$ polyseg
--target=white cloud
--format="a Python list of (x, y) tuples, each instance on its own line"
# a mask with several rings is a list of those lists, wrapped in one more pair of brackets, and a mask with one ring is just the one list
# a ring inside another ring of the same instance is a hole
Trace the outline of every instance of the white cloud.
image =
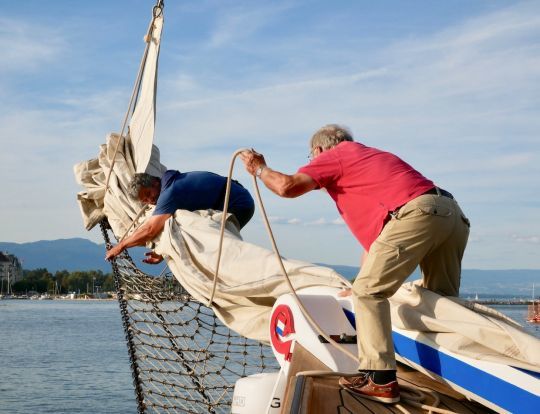
[(270, 223), (277, 224), (286, 224), (288, 221), (288, 219), (282, 217), (274, 216), (269, 216), (268, 219)]
[(310, 226), (312, 225), (317, 226), (321, 226), (328, 225), (328, 221), (324, 218), (321, 217), (313, 221), (306, 223), (306, 225)]
[(512, 239), (516, 241), (521, 243), (534, 244), (540, 244), (540, 236), (522, 236), (514, 234), (513, 233), (512, 238)]
[[(165, 118), (181, 116), (182, 128), (198, 135), (197, 145), (207, 145), (231, 137), (248, 136), (253, 145), (268, 142), (269, 131), (280, 140), (295, 136), (307, 140), (308, 134), (321, 124), (331, 121), (345, 122), (356, 132), (373, 139), (384, 138), (382, 145), (394, 145), (418, 149), (420, 154), (429, 152), (434, 141), (451, 148), (459, 156), (466, 155), (464, 145), (485, 146), (486, 153), (493, 150), (491, 143), (500, 144), (502, 131), (521, 130), (521, 140), (527, 141), (529, 134), (540, 126), (540, 121), (522, 110), (537, 105), (540, 88), (536, 81), (540, 68), (540, 55), (532, 40), (540, 34), (534, 24), (537, 18), (532, 14), (514, 12), (516, 22), (512, 25), (503, 24), (509, 12), (502, 12), (443, 31), (431, 38), (398, 43), (383, 51), (377, 61), (383, 63), (378, 67), (366, 68), (366, 57), (352, 58), (349, 67), (358, 69), (345, 73), (328, 66), (293, 74), (284, 69), (260, 74), (260, 84), (246, 89), (237, 85), (236, 89), (209, 89), (195, 73), (188, 76), (199, 86), (186, 95), (174, 93), (160, 104)], [(490, 29), (498, 24), (521, 33), (502, 42), (500, 31)], [(268, 84), (268, 76), (281, 82)]]
[(302, 224), (302, 220), (301, 220), (297, 218), (288, 218), (273, 216), (269, 216), (268, 218), (269, 222), (275, 224), (296, 225)]
[(310, 221), (306, 222), (304, 220), (297, 218), (288, 218), (273, 216), (269, 217), (269, 221), (274, 224), (301, 225), (308, 227), (311, 226), (318, 226), (316, 227), (325, 226), (342, 226), (346, 223), (340, 218), (335, 219), (333, 220), (329, 220), (325, 218), (321, 217), (315, 220)]
[(40, 69), (40, 65), (50, 61), (59, 56), (66, 46), (65, 40), (55, 30), (33, 23), (29, 23), (24, 21), (5, 18), (0, 18), (0, 42), (2, 45), (2, 59), (0, 59), (0, 71), (24, 71)]
[(275, 3), (257, 3), (254, 8), (249, 2), (242, 6), (222, 8), (218, 16), (218, 20), (208, 42), (209, 48), (217, 48), (227, 46), (236, 46), (236, 43), (249, 38), (253, 36), (255, 32), (268, 25), (280, 14), (290, 8), (291, 5)]
[(297, 218), (293, 218), (288, 220), (287, 221), (288, 224), (297, 225), (302, 223), (302, 220), (301, 220)]

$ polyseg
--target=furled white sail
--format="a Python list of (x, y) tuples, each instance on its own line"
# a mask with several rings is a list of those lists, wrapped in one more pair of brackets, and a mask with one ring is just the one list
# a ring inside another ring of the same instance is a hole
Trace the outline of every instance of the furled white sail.
[(155, 171), (149, 163), (152, 153), (155, 125), (156, 96), (157, 80), (157, 70), (163, 22), (163, 14), (161, 14), (154, 19), (151, 35), (147, 40), (149, 43), (137, 100), (135, 108), (129, 124), (129, 135), (133, 146), (134, 156), (134, 164), (138, 173), (145, 172), (155, 176), (160, 176), (159, 171)]

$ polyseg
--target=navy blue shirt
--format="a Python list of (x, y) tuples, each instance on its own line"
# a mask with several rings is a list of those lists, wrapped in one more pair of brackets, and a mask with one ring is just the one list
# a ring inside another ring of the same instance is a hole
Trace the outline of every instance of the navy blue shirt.
[[(192, 211), (210, 209), (223, 210), (224, 200), (227, 178), (211, 172), (197, 171), (183, 173), (173, 170), (167, 170), (161, 179), (161, 191), (156, 204), (154, 215), (173, 214), (176, 210), (181, 209)], [(254, 202), (249, 192), (237, 182), (233, 181), (231, 187), (231, 191), (228, 211), (235, 215), (242, 228), (252, 216), (254, 211)]]

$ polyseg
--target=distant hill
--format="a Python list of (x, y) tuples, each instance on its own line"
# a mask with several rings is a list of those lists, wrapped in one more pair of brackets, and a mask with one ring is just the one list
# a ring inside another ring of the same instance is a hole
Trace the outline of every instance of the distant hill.
[[(47, 268), (52, 273), (61, 270), (75, 271), (80, 270), (100, 270), (106, 273), (111, 272), (111, 265), (104, 259), (105, 253), (105, 244), (97, 244), (87, 239), (79, 238), (68, 239), (47, 240), (25, 243), (16, 243), (0, 242), (0, 251), (6, 251), (16, 256), (21, 260), (23, 269)], [(144, 257), (145, 248), (135, 248), (129, 250), (134, 260), (139, 261)], [(140, 269), (148, 273), (156, 273), (157, 267), (161, 270), (162, 266), (152, 266), (141, 263)]]
[[(105, 249), (104, 244), (97, 244), (89, 240), (80, 238), (54, 240), (23, 243), (0, 242), (0, 251), (6, 251), (17, 256), (21, 261), (24, 269), (46, 268), (53, 273), (59, 270), (102, 270), (105, 274), (111, 271), (110, 264), (104, 260)], [(492, 270), (464, 269), (462, 277), (461, 296), (510, 295), (531, 297), (533, 282), (537, 287), (537, 297), (540, 296), (540, 269)], [(139, 265), (140, 269), (151, 274), (158, 274), (164, 266), (161, 265), (155, 266), (147, 265), (141, 262), (146, 249), (142, 248), (130, 249), (130, 254)], [(348, 279), (354, 278), (358, 272), (358, 267), (342, 265), (320, 264), (332, 268)], [(410, 279), (420, 278), (418, 270)]]

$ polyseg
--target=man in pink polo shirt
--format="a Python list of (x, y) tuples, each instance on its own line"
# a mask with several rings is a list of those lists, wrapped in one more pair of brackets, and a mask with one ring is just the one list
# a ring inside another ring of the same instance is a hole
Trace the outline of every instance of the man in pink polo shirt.
[(347, 129), (338, 125), (327, 125), (316, 132), (311, 139), (310, 145), (312, 160), (291, 176), (268, 168), (262, 154), (251, 151), (242, 152), (241, 156), (248, 172), (258, 177), (272, 191), (281, 197), (297, 197), (309, 191), (324, 188), (335, 202), (341, 216), (364, 249), (361, 268), (352, 289), (355, 307), (360, 366), (358, 377), (340, 378), (340, 385), (352, 392), (374, 400), (390, 403), (399, 401), (399, 388), (396, 378), (396, 364), (391, 332), (389, 299), (419, 264), (422, 272), (424, 287), (445, 296), (457, 296), (459, 291), (462, 258), (468, 238), (470, 224), (451, 194), (439, 188), (408, 164), (395, 155), (355, 142)]

